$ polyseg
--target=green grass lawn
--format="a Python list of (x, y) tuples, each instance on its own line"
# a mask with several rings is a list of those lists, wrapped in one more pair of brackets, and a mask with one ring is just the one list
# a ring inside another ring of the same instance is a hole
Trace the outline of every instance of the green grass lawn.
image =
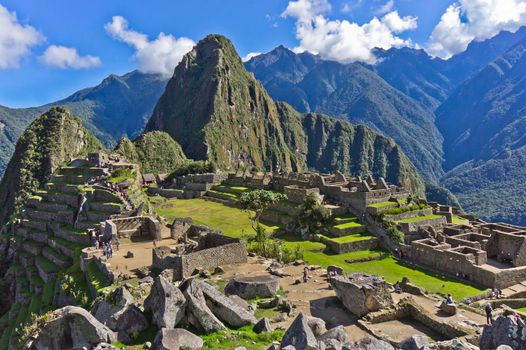
[(340, 243), (346, 243), (371, 239), (373, 237), (369, 234), (367, 233), (355, 233), (357, 234), (353, 234), (345, 236), (333, 238), (328, 238), (335, 242)]
[[(328, 254), (324, 252), (326, 246), (319, 242), (304, 241), (291, 233), (278, 238), (284, 241), (286, 247), (292, 250), (299, 244), (304, 252), (304, 260), (313, 265), (319, 265), (325, 268), (330, 265), (337, 265), (343, 267), (347, 273), (360, 272), (381, 275), (389, 282), (394, 283), (401, 280), (404, 276), (409, 278), (411, 282), (434, 293), (451, 293), (455, 299), (459, 299), (481, 293), (483, 290), (450, 278), (440, 273), (424, 270), (389, 257), (381, 260), (350, 264), (344, 261), (381, 255), (382, 251), (363, 251), (340, 254)], [(157, 213), (165, 217), (170, 222), (177, 217), (192, 217), (196, 223), (203, 224), (222, 231), (227, 235), (240, 238), (243, 232), (247, 233), (252, 232), (251, 224), (247, 213), (237, 208), (224, 205), (219, 203), (197, 199), (186, 200), (172, 199), (164, 202), (163, 206), (156, 209)], [(278, 227), (267, 227), (268, 231), (274, 231)]]
[[(192, 217), (196, 223), (209, 226), (209, 227), (223, 231), (227, 235), (233, 237), (241, 237), (243, 233), (253, 234), (253, 230), (251, 224), (248, 213), (238, 208), (228, 206), (218, 203), (201, 199), (190, 199), (186, 200), (178, 199), (171, 199), (164, 202), (162, 206), (155, 210), (158, 214), (168, 219), (168, 222), (172, 222), (176, 217)], [(269, 232), (273, 232), (279, 227), (275, 226), (270, 226), (262, 225)]]
[(409, 223), (416, 222), (433, 219), (439, 218), (442, 216), (438, 215), (430, 214), (431, 215), (419, 216), (415, 217), (398, 221), (395, 222), (399, 223)]
[(376, 208), (380, 208), (396, 204), (396, 202), (393, 202), (387, 201), (385, 202), (381, 202), (368, 205), (368, 207)]
[(452, 223), (457, 224), (469, 224), (469, 220), (465, 219), (455, 215), (453, 215), (452, 218)]
[(236, 330), (230, 330), (215, 332), (211, 334), (201, 336), (204, 342), (203, 350), (213, 350), (232, 349), (243, 346), (248, 350), (262, 350), (267, 349), (269, 345), (274, 341), (280, 341), (284, 334), (284, 330), (278, 330), (257, 334), (252, 330), (252, 326), (246, 326)]
[(335, 222), (338, 222), (352, 220), (354, 221), (359, 220), (352, 214), (345, 214), (343, 215), (335, 216), (334, 218)]
[(354, 227), (358, 227), (362, 226), (362, 224), (358, 222), (350, 221), (352, 222), (342, 223), (344, 224), (335, 225), (334, 227), (338, 229), (344, 229)]

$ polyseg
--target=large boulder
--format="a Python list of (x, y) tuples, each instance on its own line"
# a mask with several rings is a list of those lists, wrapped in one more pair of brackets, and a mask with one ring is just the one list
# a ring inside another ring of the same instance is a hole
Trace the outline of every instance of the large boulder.
[(258, 297), (263, 298), (269, 298), (275, 296), (280, 287), (279, 277), (272, 275), (262, 275), (258, 276), (240, 276), (232, 278), (225, 287), (225, 293), (237, 295), (246, 300)]
[(96, 319), (96, 318), (83, 308), (72, 306), (66, 306), (66, 307), (56, 310), (51, 314), (50, 320), (39, 331), (33, 343), (34, 348), (40, 350), (59, 350), (76, 348), (80, 349), (84, 347), (89, 348), (94, 347), (100, 343), (111, 343), (117, 340), (117, 334)]
[(510, 346), (514, 349), (526, 349), (526, 327), (522, 324), (517, 323), (512, 315), (507, 316), (500, 316), (494, 321), (492, 325), (486, 325), (483, 330), (479, 345), (481, 350), (486, 350), (495, 349), (500, 345), (506, 345)]
[(234, 327), (240, 327), (248, 325), (253, 325), (257, 323), (257, 320), (253, 314), (223, 294), (214, 286), (206, 282), (202, 282), (200, 286), (203, 292), (207, 305), (219, 319)]
[(387, 342), (376, 338), (366, 337), (355, 343), (351, 344), (346, 348), (349, 350), (396, 350), (393, 346)]
[(317, 337), (321, 335), (327, 331), (325, 321), (320, 318), (309, 316), (307, 316), (307, 323), (311, 329), (315, 337)]
[(349, 340), (346, 329), (341, 325), (336, 327), (335, 327), (328, 331), (323, 334), (317, 338), (320, 348), (324, 348), (326, 350), (342, 350), (344, 345), (349, 345)]
[(175, 328), (183, 318), (185, 314), (186, 303), (186, 299), (182, 292), (173, 284), (161, 276), (157, 276), (151, 289), (150, 295), (146, 299), (144, 303), (145, 310), (151, 311), (152, 315), (152, 321), (160, 328)]
[(201, 288), (201, 283), (194, 279), (190, 279), (181, 286), (184, 295), (187, 301), (187, 310), (188, 322), (197, 329), (209, 333), (221, 330), (225, 330), (226, 328), (222, 322), (217, 318), (207, 305), (203, 292)]
[(457, 312), (457, 305), (453, 303), (448, 303), (444, 300), (440, 305), (439, 308), (444, 314), (448, 316), (452, 316), (456, 314)]
[(199, 337), (188, 331), (180, 328), (172, 329), (163, 328), (158, 331), (153, 343), (154, 349), (159, 350), (177, 350), (181, 349), (190, 350), (199, 350), (204, 346), (203, 340)]
[(97, 301), (91, 311), (92, 315), (98, 320), (114, 331), (119, 332), (119, 339), (126, 340), (130, 334), (147, 329), (149, 325), (148, 321), (139, 308), (133, 304), (133, 298), (126, 288), (120, 287), (103, 299)]
[(268, 332), (272, 331), (272, 327), (271, 326), (270, 321), (268, 318), (264, 317), (257, 322), (253, 328), (253, 330), (254, 332), (259, 334), (260, 333)]
[(401, 349), (404, 350), (427, 350), (429, 345), (429, 338), (423, 335), (414, 335), (404, 341), (401, 345)]
[(281, 347), (284, 348), (288, 346), (292, 346), (297, 349), (308, 350), (314, 350), (318, 349), (318, 343), (315, 336), (312, 331), (308, 324), (308, 316), (302, 313), (300, 313), (292, 323), (287, 330), (284, 335), (281, 342)]
[(377, 276), (357, 273), (347, 276), (334, 276), (330, 281), (331, 285), (337, 296), (346, 308), (354, 314), (361, 317), (370, 312), (376, 311), (393, 305), (394, 303), (390, 293), (390, 285), (382, 278)]

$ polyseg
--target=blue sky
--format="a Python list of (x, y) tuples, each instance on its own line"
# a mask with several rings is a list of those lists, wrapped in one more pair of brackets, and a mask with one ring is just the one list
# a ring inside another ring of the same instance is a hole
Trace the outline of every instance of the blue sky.
[[(371, 21), (374, 16), (381, 18), (390, 12), (397, 11), (395, 18), (405, 27), (399, 30), (387, 23), (392, 36), (379, 45), (416, 45), (426, 47), (434, 30), (436, 39), (441, 35), (438, 48), (434, 52), (446, 54), (458, 46), (459, 42), (449, 43), (448, 38), (435, 29), (441, 18), (454, 1), (447, 0), (293, 0), (297, 6), (289, 10), (286, 17), (281, 16), (289, 5), (289, 1), (277, 0), (219, 0), (185, 1), (153, 0), (149, 1), (131, 0), (94, 0), (88, 1), (54, 0), (0, 0), (0, 4), (11, 16), (16, 13), (17, 26), (32, 26), (34, 42), (28, 46), (26, 53), (18, 55), (15, 63), (2, 65), (2, 57), (10, 54), (8, 44), (2, 45), (2, 36), (0, 32), (0, 104), (12, 107), (24, 107), (40, 105), (63, 98), (82, 88), (95, 85), (111, 73), (122, 74), (140, 67), (152, 66), (152, 57), (144, 57), (144, 62), (136, 54), (141, 46), (152, 44), (161, 32), (173, 35), (175, 41), (182, 37), (188, 38), (195, 42), (210, 33), (224, 34), (232, 40), (241, 56), (254, 52), (266, 52), (281, 44), (291, 48), (299, 48), (317, 52), (329, 59), (345, 61), (372, 59), (368, 57), (344, 54), (325, 44), (316, 41), (310, 37), (312, 30), (300, 34), (297, 29), (302, 22), (314, 27), (314, 17), (330, 21), (355, 23), (357, 28)], [(106, 25), (114, 21), (113, 16), (122, 16), (121, 20), (127, 21), (128, 29), (111, 32)], [(490, 36), (500, 29), (487, 30), (482, 34), (478, 31), (464, 32), (466, 42)], [(140, 35), (144, 34), (149, 38), (134, 41), (126, 39), (130, 33)], [(342, 33), (336, 40), (351, 41), (349, 34)], [(74, 56), (68, 62), (60, 56), (66, 52)], [(471, 11), (467, 0), (460, 0), (466, 11)], [(306, 15), (301, 11), (306, 5), (310, 12)], [(363, 45), (371, 45), (370, 39), (365, 38)], [(152, 51), (144, 50), (144, 56), (151, 55)], [(351, 35), (367, 35), (361, 32)], [(48, 49), (55, 45), (55, 51)], [(519, 3), (523, 0), (510, 0)]]

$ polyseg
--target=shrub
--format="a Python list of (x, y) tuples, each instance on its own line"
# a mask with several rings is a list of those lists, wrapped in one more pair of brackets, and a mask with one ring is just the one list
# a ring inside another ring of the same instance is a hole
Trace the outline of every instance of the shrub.
[(179, 166), (168, 176), (167, 181), (173, 181), (174, 177), (182, 176), (190, 174), (206, 173), (211, 172), (215, 172), (216, 168), (213, 164), (207, 161), (188, 161), (183, 163), (183, 164)]

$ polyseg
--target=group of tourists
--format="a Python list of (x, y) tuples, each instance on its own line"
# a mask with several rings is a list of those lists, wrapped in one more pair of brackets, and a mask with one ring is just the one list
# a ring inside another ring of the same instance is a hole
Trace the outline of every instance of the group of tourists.
[(104, 241), (102, 235), (100, 234), (97, 235), (95, 232), (91, 231), (89, 233), (92, 244), (94, 248), (98, 250), (101, 249), (103, 250), (103, 255), (109, 259), (113, 256), (114, 248), (114, 243), (116, 251), (118, 251), (120, 246), (120, 241), (118, 237), (114, 237), (113, 239), (108, 241)]

